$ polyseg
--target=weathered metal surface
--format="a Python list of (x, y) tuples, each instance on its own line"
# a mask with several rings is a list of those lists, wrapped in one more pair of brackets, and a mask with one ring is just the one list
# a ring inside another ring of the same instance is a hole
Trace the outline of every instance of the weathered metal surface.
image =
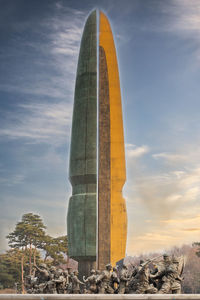
[[(126, 178), (125, 161), (124, 144), (123, 125), (121, 100), (120, 85), (116, 52), (111, 28), (107, 17), (100, 11), (100, 21), (99, 38), (100, 54), (102, 48), (104, 51), (107, 65), (108, 79), (110, 114), (109, 112), (109, 120), (110, 124), (108, 130), (110, 130), (110, 207), (110, 230), (107, 231), (107, 235), (105, 236), (105, 240), (110, 240), (110, 261), (113, 265), (118, 261), (125, 257), (127, 233), (127, 220), (125, 200), (123, 199), (122, 192), (123, 187)], [(99, 218), (102, 218), (99, 211)], [(101, 227), (99, 225), (99, 231), (101, 231)], [(99, 77), (101, 78), (101, 73)]]
[(96, 11), (91, 13), (86, 22), (81, 42), (79, 57), (76, 80), (73, 117), (71, 139), (70, 160), (69, 177), (72, 187), (72, 195), (69, 202), (67, 221), (67, 230), (69, 245), (69, 255), (76, 260), (81, 261), (96, 261), (96, 179), (97, 175), (96, 167), (97, 145), (96, 139), (97, 127), (97, 58), (96, 51), (97, 47), (96, 28)]
[(99, 47), (99, 155), (98, 190), (98, 269), (103, 270), (106, 264), (110, 263), (110, 203), (111, 193), (110, 170), (110, 112), (109, 89), (108, 74), (106, 58), (104, 49), (101, 47)]
[[(74, 103), (73, 121), (72, 126), (69, 176), (72, 187), (72, 195), (69, 202), (68, 215), (67, 221), (68, 225), (69, 255), (79, 262), (79, 266), (86, 274), (91, 266), (96, 260), (96, 235), (98, 231), (98, 268), (103, 269), (106, 263), (110, 262), (114, 264), (125, 256), (127, 230), (126, 210), (125, 201), (122, 195), (122, 191), (126, 176), (125, 167), (124, 142), (122, 112), (120, 86), (116, 53), (112, 32), (107, 17), (100, 11), (99, 39), (100, 53), (99, 62), (99, 124), (97, 124), (97, 59), (96, 12), (94, 11), (88, 18), (85, 26), (81, 43), (77, 72)], [(97, 199), (97, 126), (99, 129), (99, 143), (98, 204), (98, 226), (96, 221)]]

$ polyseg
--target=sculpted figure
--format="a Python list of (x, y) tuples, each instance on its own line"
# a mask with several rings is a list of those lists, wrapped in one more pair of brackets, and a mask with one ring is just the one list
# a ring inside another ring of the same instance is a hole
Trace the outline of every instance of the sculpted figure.
[(75, 274), (71, 271), (70, 273), (69, 271), (69, 281), (67, 293), (70, 294), (72, 293), (72, 282), (74, 275)]
[(151, 261), (152, 260), (148, 260), (148, 261), (141, 264), (140, 265), (138, 269), (137, 273), (135, 277), (137, 282), (136, 283), (136, 289), (135, 293), (138, 294), (143, 294), (148, 293), (153, 294), (157, 292), (157, 289), (153, 286), (154, 285), (149, 283), (150, 279), (150, 273), (148, 265)]
[(55, 266), (51, 266), (49, 270), (50, 275), (50, 279), (47, 283), (48, 291), (48, 293), (53, 294), (57, 294), (56, 283), (54, 279), (55, 279), (56, 272), (57, 270)]
[(64, 294), (65, 288), (65, 277), (63, 275), (63, 271), (62, 269), (58, 269), (55, 274), (55, 276), (53, 280), (56, 284), (56, 289), (58, 294)]
[(158, 270), (155, 274), (150, 276), (152, 280), (153, 279), (158, 279), (158, 289), (159, 289), (157, 293), (160, 294), (170, 294), (171, 292), (171, 287), (173, 280), (173, 274), (175, 271), (175, 269), (168, 254), (164, 254), (163, 257), (163, 261), (161, 265), (159, 266)]
[[(173, 277), (173, 281), (171, 287), (172, 294), (181, 294), (181, 283), (183, 279), (182, 274), (184, 265), (184, 261), (181, 262), (178, 258), (174, 257), (172, 261), (174, 268)], [(182, 262), (182, 266), (181, 264)]]
[(119, 284), (119, 280), (117, 267), (113, 267), (113, 271), (111, 275), (111, 287), (113, 288), (114, 292), (114, 293), (118, 293)]
[(134, 292), (138, 289), (137, 288), (139, 281), (139, 277), (138, 279), (139, 275), (138, 274), (142, 267), (144, 263), (144, 260), (140, 260), (139, 266), (134, 266), (133, 271), (131, 275), (130, 281), (128, 283), (128, 287), (129, 293), (136, 293)]
[(105, 293), (109, 294), (113, 294), (114, 293), (114, 289), (112, 288), (112, 284), (111, 279), (112, 271), (111, 273), (112, 268), (111, 264), (107, 264), (106, 266), (106, 270), (105, 270), (98, 276), (97, 280), (97, 284), (101, 283), (100, 284), (99, 291), (100, 294), (105, 294)]
[(79, 280), (78, 277), (78, 271), (74, 271), (74, 274), (71, 279), (72, 281), (72, 293), (75, 294), (80, 294), (80, 284), (84, 285), (84, 283)]
[(70, 282), (69, 274), (68, 270), (66, 270), (63, 272), (64, 280), (65, 278), (65, 283), (64, 294), (68, 294), (69, 286), (69, 280)]
[(25, 277), (25, 287), (26, 291), (28, 294), (32, 294), (36, 292), (38, 283), (38, 278), (31, 275), (29, 275)]
[(93, 294), (97, 293), (96, 275), (96, 273), (94, 269), (92, 269), (90, 273), (91, 273), (91, 274), (86, 280), (84, 275), (83, 278), (84, 283), (88, 285), (87, 293), (89, 294)]
[(120, 274), (119, 286), (119, 290), (118, 293), (121, 294), (125, 294), (126, 289), (128, 285), (128, 281), (129, 279), (127, 267), (124, 263), (121, 271)]
[(34, 267), (35, 267), (37, 271), (36, 272), (36, 276), (38, 279), (37, 293), (43, 293), (43, 294), (47, 293), (47, 283), (50, 279), (50, 275), (47, 267), (46, 264), (43, 263), (38, 267), (35, 263)]
[(101, 273), (101, 271), (100, 270), (96, 270), (96, 280), (97, 292), (98, 294), (101, 288), (101, 281), (99, 281), (97, 280)]

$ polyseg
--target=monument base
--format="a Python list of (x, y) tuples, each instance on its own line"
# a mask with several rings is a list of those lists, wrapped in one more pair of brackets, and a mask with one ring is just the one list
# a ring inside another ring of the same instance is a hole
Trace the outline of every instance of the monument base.
[(104, 294), (28, 294), (24, 295), (14, 294), (0, 294), (0, 300), (15, 300), (13, 299), (20, 300), (65, 300), (100, 300), (121, 300), (119, 299), (126, 300), (196, 300), (200, 300), (200, 294), (145, 294), (124, 294), (122, 295), (118, 294), (114, 295)]

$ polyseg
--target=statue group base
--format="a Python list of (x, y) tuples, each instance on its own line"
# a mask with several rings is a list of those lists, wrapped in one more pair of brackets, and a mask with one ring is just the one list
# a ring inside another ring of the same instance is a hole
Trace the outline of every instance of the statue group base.
[(66, 295), (58, 294), (54, 295), (50, 294), (27, 294), (23, 295), (19, 294), (0, 294), (0, 300), (12, 300), (16, 299), (17, 300), (65, 300), (100, 300), (121, 300), (119, 299), (126, 300), (195, 300), (199, 299), (200, 300), (200, 294), (146, 294), (122, 294), (124, 295), (116, 294), (112, 295), (106, 294), (76, 294)]

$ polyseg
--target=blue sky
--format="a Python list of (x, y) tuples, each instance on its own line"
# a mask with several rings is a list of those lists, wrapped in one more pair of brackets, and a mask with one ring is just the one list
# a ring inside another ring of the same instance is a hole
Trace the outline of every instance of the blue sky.
[(117, 50), (121, 84), (126, 149), (127, 181), (124, 187), (124, 196), (127, 202), (128, 216), (128, 237), (127, 254), (132, 255), (152, 251), (163, 251), (172, 246), (199, 240), (200, 234), (200, 105), (199, 97), (200, 91), (199, 79), (200, 75), (200, 4), (198, 0), (122, 0), (81, 1), (59, 0), (9, 1), (1, 0), (0, 22), (0, 37), (1, 41), (0, 58), (0, 158), (0, 181), (1, 197), (0, 226), (1, 230), (0, 241), (1, 252), (8, 246), (4, 236), (14, 229), (15, 224), (25, 212), (39, 213), (48, 227), (48, 232), (54, 236), (66, 233), (66, 221), (67, 205), (71, 190), (68, 180), (68, 159), (75, 76), (81, 36), (85, 21), (90, 11), (96, 8), (102, 9), (107, 15), (112, 26)]

